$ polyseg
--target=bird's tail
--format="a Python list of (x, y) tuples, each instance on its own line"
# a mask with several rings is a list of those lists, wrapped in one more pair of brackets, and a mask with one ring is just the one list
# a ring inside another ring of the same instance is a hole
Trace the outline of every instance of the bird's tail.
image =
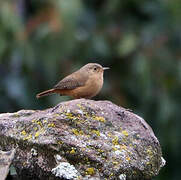
[(56, 90), (54, 89), (51, 89), (44, 91), (36, 95), (36, 98), (40, 98), (41, 97), (50, 95), (56, 92)]

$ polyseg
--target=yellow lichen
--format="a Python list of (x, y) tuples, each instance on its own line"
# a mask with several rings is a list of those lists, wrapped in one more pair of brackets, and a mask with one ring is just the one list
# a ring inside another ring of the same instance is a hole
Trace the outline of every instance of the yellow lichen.
[(147, 151), (146, 151), (149, 156), (152, 156), (153, 154), (153, 153), (151, 149), (147, 149)]
[(114, 161), (113, 164), (116, 165), (119, 163), (116, 161)]
[(83, 109), (83, 106), (81, 104), (77, 104), (77, 106), (81, 109)]
[(38, 131), (38, 127), (37, 127), (32, 128), (36, 131), (37, 129)]
[(65, 115), (66, 115), (68, 119), (74, 119), (75, 118), (72, 113), (65, 113)]
[(89, 175), (93, 175), (95, 172), (94, 168), (87, 168), (86, 170), (86, 174)]
[(100, 132), (97, 130), (92, 130), (92, 132), (91, 130), (92, 134), (97, 134), (95, 135), (100, 136)]
[(54, 123), (50, 123), (49, 122), (48, 127), (55, 127), (55, 124)]
[(112, 149), (115, 151), (119, 150), (117, 148), (113, 146)]
[(60, 140), (56, 142), (60, 145), (64, 144), (63, 143), (63, 141), (60, 141)]
[(105, 151), (101, 149), (96, 150), (101, 153), (103, 153)]
[(85, 117), (87, 118), (91, 117), (90, 116), (88, 112), (84, 112)]
[(31, 134), (29, 135), (28, 136), (24, 138), (24, 140), (28, 140), (32, 138), (32, 135)]
[(80, 130), (79, 133), (79, 135), (83, 135), (84, 134), (82, 130)]
[(88, 164), (89, 161), (88, 157), (84, 157), (84, 159)]
[(22, 135), (26, 135), (26, 131), (24, 129), (21, 133)]
[(97, 116), (93, 117), (93, 119), (104, 123), (105, 122), (106, 122), (105, 118), (100, 116)]
[(126, 136), (128, 136), (128, 132), (125, 130), (123, 130), (122, 133), (123, 134)]
[(44, 120), (43, 123), (47, 123), (47, 120)]
[(81, 129), (80, 131), (76, 129), (72, 129), (72, 132), (76, 135), (83, 135), (83, 131)]
[(118, 142), (119, 139), (118, 136), (116, 136), (112, 139), (112, 143), (115, 145), (116, 145), (120, 144)]
[(71, 149), (70, 154), (75, 154), (75, 149), (73, 147), (72, 150)]
[(72, 131), (75, 135), (79, 135), (79, 131), (76, 129), (72, 129)]
[(36, 139), (40, 134), (40, 131), (39, 131), (37, 132), (36, 132), (34, 136), (35, 136)]
[(35, 122), (40, 126), (42, 127), (43, 126), (41, 122), (39, 121)]
[(126, 159), (128, 161), (130, 161), (131, 160), (129, 156), (127, 156)]

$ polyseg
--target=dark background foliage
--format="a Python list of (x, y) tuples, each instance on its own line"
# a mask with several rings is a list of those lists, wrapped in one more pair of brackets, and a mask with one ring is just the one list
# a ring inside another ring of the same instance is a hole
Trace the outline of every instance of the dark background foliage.
[(36, 93), (50, 88), (54, 85), (62, 78), (68, 74), (89, 62), (97, 62), (112, 69), (105, 73), (105, 81), (104, 86), (100, 94), (94, 99), (98, 100), (102, 99), (106, 99), (132, 110), (144, 118), (152, 127), (161, 144), (163, 152), (163, 156), (166, 160), (167, 164), (161, 171), (156, 180), (180, 180), (180, 171), (179, 173), (181, 155), (180, 151), (181, 145), (180, 141), (181, 135), (180, 131), (181, 127), (181, 50), (181, 27), (180, 23), (181, 15), (181, 4), (179, 0), (128, 0), (124, 1), (116, 0), (25, 0), (0, 0), (0, 112), (11, 112), (23, 109), (44, 109), (53, 106), (62, 101), (68, 100), (71, 98), (54, 95), (38, 100), (35, 97)]

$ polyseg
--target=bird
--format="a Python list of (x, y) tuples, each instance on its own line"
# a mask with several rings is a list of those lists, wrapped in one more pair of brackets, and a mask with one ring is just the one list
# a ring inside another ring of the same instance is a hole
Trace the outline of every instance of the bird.
[(39, 97), (47, 96), (53, 94), (58, 94), (62, 96), (69, 96), (75, 99), (85, 98), (86, 99), (90, 99), (98, 94), (102, 88), (103, 84), (103, 78), (104, 70), (111, 69), (108, 67), (102, 67), (100, 64), (96, 63), (88, 63), (78, 70), (67, 76), (57, 83), (53, 88), (42, 92), (36, 95), (36, 98), (41, 98)]

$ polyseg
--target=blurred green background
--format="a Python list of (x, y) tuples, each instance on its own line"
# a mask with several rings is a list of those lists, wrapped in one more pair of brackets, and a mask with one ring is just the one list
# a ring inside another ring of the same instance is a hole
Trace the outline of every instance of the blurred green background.
[(44, 109), (53, 106), (62, 101), (69, 100), (69, 97), (62, 97), (54, 95), (37, 100), (35, 97), (36, 94), (53, 86), (61, 79), (68, 74), (89, 62), (96, 62), (106, 66), (110, 66), (111, 70), (105, 72), (105, 81), (104, 86), (100, 94), (94, 99), (99, 100), (107, 99), (117, 104), (130, 109), (144, 118), (152, 127), (161, 144), (163, 152), (163, 156), (168, 163), (154, 180), (180, 180), (181, 145), (180, 141), (181, 135), (181, 30), (181, 2), (178, 0), (128, 0), (124, 1), (116, 0), (23, 0), (0, 0), (0, 112), (13, 112), (22, 109)]

